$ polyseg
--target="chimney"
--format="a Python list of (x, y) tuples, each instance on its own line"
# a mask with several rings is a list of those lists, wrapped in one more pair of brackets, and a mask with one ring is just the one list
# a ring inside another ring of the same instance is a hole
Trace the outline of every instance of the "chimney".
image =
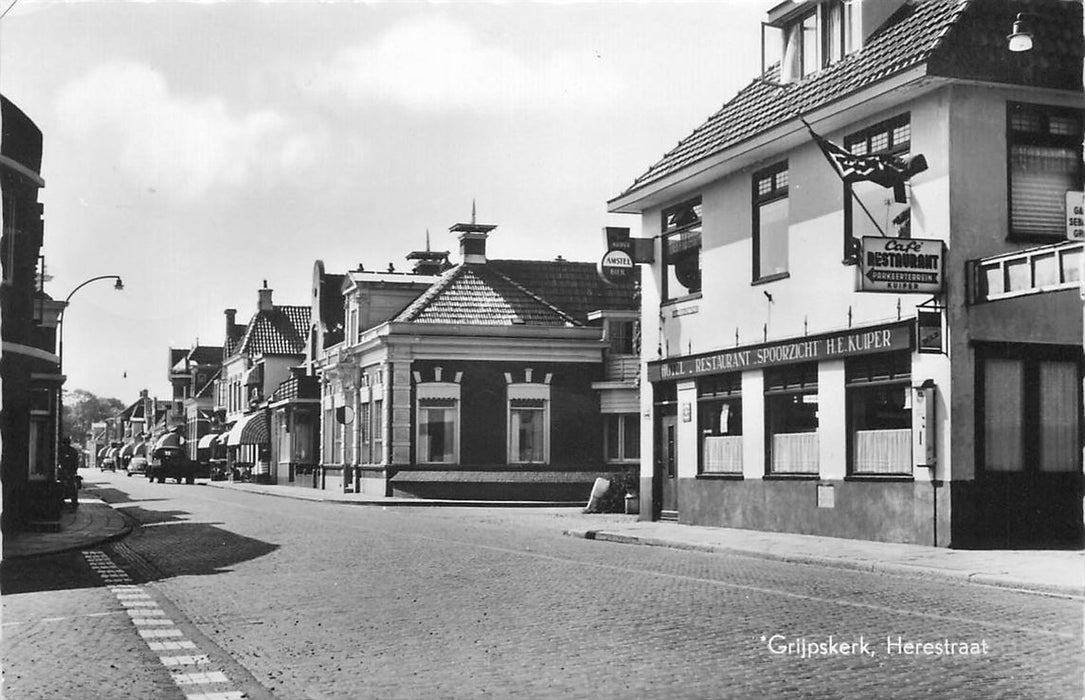
[(258, 311), (262, 312), (272, 310), (273, 306), (272, 299), (272, 289), (268, 288), (267, 284), (267, 280), (263, 280), (263, 287), (259, 291)]
[(235, 324), (237, 310), (232, 308), (228, 308), (223, 311), (226, 318), (225, 334), (227, 338), (231, 338), (233, 334), (233, 328)]
[(424, 251), (414, 251), (408, 254), (406, 258), (415, 262), (411, 273), (418, 275), (438, 275), (449, 267), (448, 259), (449, 251), (431, 251), (430, 236), (427, 228), (426, 235), (426, 246)]
[(471, 223), (458, 223), (449, 228), (450, 232), (459, 234), (461, 261), (467, 264), (486, 264), (486, 242), (489, 232), (496, 228), (496, 225), (476, 224), (475, 206), (473, 202)]

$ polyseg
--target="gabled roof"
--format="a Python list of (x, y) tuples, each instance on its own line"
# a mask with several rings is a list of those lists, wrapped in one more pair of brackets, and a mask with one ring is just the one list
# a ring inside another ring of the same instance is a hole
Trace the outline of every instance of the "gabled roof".
[(221, 363), (223, 348), (222, 346), (217, 346), (197, 345), (188, 352), (187, 359), (191, 364), (202, 365), (217, 365)]
[(262, 354), (304, 354), (308, 335), (311, 309), (307, 306), (286, 306), (273, 306), (270, 310), (259, 311), (253, 315), (243, 335), (231, 355), (245, 354), (251, 357)]
[[(1081, 3), (1056, 0), (914, 0), (903, 7), (858, 51), (841, 61), (781, 89), (756, 79), (636, 180), (617, 200), (684, 168), (792, 120), (798, 115), (830, 104), (909, 69), (926, 64), (928, 74), (948, 77), (1080, 90), (1082, 46)], [(1011, 55), (1006, 48), (1006, 35), (1017, 12), (1035, 12), (1049, 38), (1044, 47), (1041, 42), (1025, 55)], [(778, 65), (762, 76), (772, 83), (779, 79)]]
[(464, 325), (502, 326), (517, 324), (537, 326), (577, 326), (581, 323), (548, 301), (514, 281), (490, 264), (461, 264), (443, 273), (438, 281), (395, 317), (394, 322)]

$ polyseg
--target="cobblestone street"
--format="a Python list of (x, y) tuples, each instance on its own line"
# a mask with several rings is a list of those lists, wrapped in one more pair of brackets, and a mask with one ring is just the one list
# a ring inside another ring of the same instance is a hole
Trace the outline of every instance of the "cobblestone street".
[[(95, 474), (88, 482), (98, 495), (142, 524), (126, 540), (102, 549), (231, 682), (250, 697), (438, 697), (961, 697), (1082, 697), (1081, 602), (980, 586), (888, 576), (733, 556), (595, 542), (561, 536), (563, 529), (627, 518), (530, 509), (388, 508), (327, 504)], [(4, 564), (4, 698), (93, 697), (183, 697), (188, 694), (141, 638), (124, 609), (79, 553)], [(977, 655), (908, 653), (904, 642), (969, 643)], [(845, 645), (862, 640), (871, 653), (844, 654)]]

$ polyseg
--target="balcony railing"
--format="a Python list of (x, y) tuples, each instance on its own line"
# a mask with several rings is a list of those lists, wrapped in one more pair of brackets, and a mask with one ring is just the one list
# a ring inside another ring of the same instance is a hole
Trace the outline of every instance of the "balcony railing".
[(1078, 288), (1081, 284), (1082, 259), (1085, 254), (1085, 243), (1074, 241), (1066, 242), (1020, 251), (992, 256), (969, 262), (969, 301), (974, 304), (1065, 289)]
[(604, 364), (604, 373), (605, 381), (622, 382), (631, 382), (635, 381), (639, 378), (640, 360), (639, 356), (635, 355), (613, 354), (607, 354)]

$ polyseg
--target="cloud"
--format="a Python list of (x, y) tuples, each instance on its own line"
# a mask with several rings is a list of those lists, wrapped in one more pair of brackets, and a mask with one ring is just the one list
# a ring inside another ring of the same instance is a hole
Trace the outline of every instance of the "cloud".
[(370, 44), (343, 49), (311, 79), (309, 87), (325, 95), (364, 103), (376, 98), (417, 110), (517, 111), (574, 104), (596, 106), (612, 101), (621, 89), (617, 78), (595, 54), (555, 51), (533, 62), (508, 49), (485, 45), (465, 26), (446, 19), (430, 17), (397, 25)]
[(218, 97), (191, 98), (172, 92), (161, 74), (144, 65), (135, 63), (113, 63), (96, 67), (81, 78), (61, 88), (57, 98), (58, 123), (76, 139), (100, 144), (117, 142), (115, 164), (127, 176), (163, 194), (190, 202), (216, 189), (272, 185), (280, 177), (310, 165), (315, 151), (312, 137), (297, 132), (289, 120), (273, 110), (257, 110), (239, 114)]

